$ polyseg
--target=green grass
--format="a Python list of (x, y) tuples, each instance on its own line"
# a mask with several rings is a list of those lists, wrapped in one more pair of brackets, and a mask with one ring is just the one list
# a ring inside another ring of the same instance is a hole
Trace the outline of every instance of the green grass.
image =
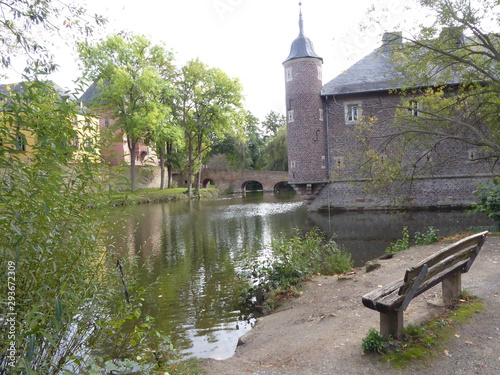
[[(111, 204), (116, 206), (121, 205), (130, 205), (139, 204), (156, 203), (173, 201), (189, 199), (186, 188), (173, 188), (161, 190), (157, 188), (152, 188), (148, 189), (140, 189), (133, 191), (123, 191), (114, 193), (111, 198)], [(210, 188), (206, 189), (201, 189), (200, 192), (199, 197), (212, 197), (217, 195), (220, 193), (214, 188)]]
[(366, 346), (365, 342), (377, 344), (375, 348), (370, 347), (370, 350), (365, 350), (366, 353), (371, 351), (381, 353), (384, 359), (397, 368), (402, 369), (412, 362), (416, 360), (423, 365), (439, 353), (443, 353), (447, 345), (454, 336), (456, 331), (456, 326), (467, 322), (483, 309), (483, 303), (475, 297), (464, 291), (461, 297), (450, 306), (446, 312), (436, 318), (417, 325), (409, 324), (403, 329), (402, 337), (399, 341), (389, 337), (384, 337), (384, 342), (376, 341), (374, 338), (382, 336), (375, 336), (371, 329), (364, 341), (364, 346)]

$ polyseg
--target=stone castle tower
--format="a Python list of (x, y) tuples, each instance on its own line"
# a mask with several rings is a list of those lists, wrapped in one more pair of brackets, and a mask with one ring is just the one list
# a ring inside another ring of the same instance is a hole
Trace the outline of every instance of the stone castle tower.
[(315, 53), (312, 42), (304, 34), (302, 11), (299, 15), (299, 35), (292, 43), (289, 56), (283, 63), (285, 72), (287, 132), (289, 175), (289, 182), (303, 197), (306, 201), (313, 200), (316, 195), (326, 183), (328, 179), (328, 168), (327, 137), (324, 116), (324, 105), (321, 97), (322, 83), (322, 69), (323, 59)]

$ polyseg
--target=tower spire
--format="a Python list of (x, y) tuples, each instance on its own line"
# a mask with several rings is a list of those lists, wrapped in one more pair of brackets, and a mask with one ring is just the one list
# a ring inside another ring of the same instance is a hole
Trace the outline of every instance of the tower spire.
[(301, 7), (303, 2), (299, 2), (299, 34), (297, 38), (293, 41), (289, 55), (285, 62), (289, 60), (299, 58), (306, 57), (310, 57), (320, 59), (322, 62), (322, 58), (317, 55), (314, 50), (312, 42), (305, 36), (304, 32), (302, 11)]
[(304, 35), (303, 20), (302, 12), (301, 10), (302, 2), (299, 2), (299, 31), (300, 29), (299, 35)]

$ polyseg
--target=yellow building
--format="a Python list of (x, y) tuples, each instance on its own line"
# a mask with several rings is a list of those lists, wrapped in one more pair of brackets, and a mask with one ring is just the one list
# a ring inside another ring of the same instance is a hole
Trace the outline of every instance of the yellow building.
[[(28, 160), (43, 147), (65, 148), (70, 158), (76, 161), (88, 158), (92, 161), (100, 162), (99, 137), (99, 120), (86, 113), (85, 108), (78, 108), (77, 113), (69, 96), (63, 90), (53, 83), (45, 83), (30, 82), (0, 85), (0, 153), (7, 153), (11, 156)], [(45, 134), (50, 134), (51, 138), (45, 138)]]

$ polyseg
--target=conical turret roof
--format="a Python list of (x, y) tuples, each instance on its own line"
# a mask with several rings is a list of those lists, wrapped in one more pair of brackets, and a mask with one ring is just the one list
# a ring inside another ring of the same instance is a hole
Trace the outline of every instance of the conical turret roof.
[(302, 13), (300, 9), (299, 18), (299, 35), (293, 42), (291, 46), (290, 54), (284, 62), (294, 59), (308, 57), (320, 59), (322, 61), (323, 61), (322, 57), (318, 56), (314, 50), (313, 44), (311, 40), (305, 36), (304, 31)]

